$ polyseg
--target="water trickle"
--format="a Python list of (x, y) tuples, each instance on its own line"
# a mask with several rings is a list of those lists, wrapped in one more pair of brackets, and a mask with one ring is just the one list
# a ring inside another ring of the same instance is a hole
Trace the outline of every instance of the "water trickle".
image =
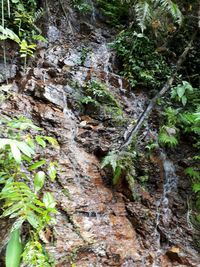
[(167, 158), (166, 154), (162, 151), (161, 150), (160, 157), (161, 158), (163, 165), (164, 176), (163, 189), (163, 193), (160, 199), (160, 200), (157, 201), (156, 205), (157, 209), (156, 216), (156, 224), (154, 234), (155, 243), (157, 247), (156, 256), (156, 257), (152, 265), (152, 267), (160, 267), (159, 261), (159, 257), (163, 254), (165, 253), (165, 251), (161, 243), (161, 236), (159, 231), (159, 227), (162, 221), (162, 226), (164, 225), (165, 229), (168, 234), (168, 238), (170, 235), (170, 231), (167, 231), (170, 221), (172, 217), (172, 212), (169, 206), (170, 195), (177, 187), (178, 178), (175, 172), (175, 167), (173, 163)]
[(69, 136), (70, 143), (68, 145), (69, 151), (68, 155), (71, 162), (71, 164), (74, 176), (73, 179), (76, 185), (81, 189), (81, 182), (78, 169), (79, 169), (79, 166), (75, 156), (76, 147), (75, 138), (77, 134), (77, 129), (78, 131), (76, 124), (75, 117), (73, 113), (68, 107), (67, 103), (67, 99), (65, 91), (63, 89), (63, 113), (66, 120), (69, 125), (69, 127), (68, 127), (70, 131)]
[(94, 22), (96, 21), (96, 10), (94, 4), (92, 0), (88, 0), (88, 2), (91, 7), (91, 21)]
[(178, 179), (175, 172), (175, 168), (173, 163), (169, 160), (163, 152), (161, 152), (161, 158), (163, 162), (163, 166), (165, 177), (163, 189), (163, 193), (162, 197), (160, 201), (160, 207), (162, 214), (162, 219), (163, 223), (166, 227), (169, 226), (169, 223), (172, 215), (171, 210), (169, 207), (169, 196), (172, 191), (176, 190), (177, 186)]

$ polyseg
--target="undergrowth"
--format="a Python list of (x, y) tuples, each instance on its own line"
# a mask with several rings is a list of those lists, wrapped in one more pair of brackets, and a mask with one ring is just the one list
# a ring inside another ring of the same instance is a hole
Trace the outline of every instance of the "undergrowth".
[(109, 90), (106, 85), (102, 83), (97, 80), (93, 80), (86, 83), (82, 90), (83, 96), (81, 99), (81, 103), (86, 106), (89, 110), (97, 111), (98, 114), (103, 113), (103, 116), (110, 118), (111, 120), (116, 122), (119, 123), (124, 120), (123, 119), (123, 112), (119, 102), (118, 101), (115, 97)]
[(191, 84), (187, 81), (183, 81), (171, 89), (171, 103), (169, 103), (175, 107), (168, 106), (163, 113), (164, 117), (164, 121), (160, 128), (159, 136), (159, 140), (160, 144), (166, 146), (171, 147), (175, 147), (180, 145), (180, 140), (188, 139), (193, 150), (195, 154), (194, 154), (193, 158), (189, 158), (188, 161), (190, 165), (185, 171), (186, 176), (191, 177), (192, 189), (196, 197), (196, 208), (198, 212), (196, 218), (200, 222), (200, 171), (199, 167), (200, 153), (200, 95), (198, 88), (193, 88)]
[[(51, 265), (40, 241), (40, 236), (46, 227), (52, 223), (52, 214), (57, 212), (55, 208), (56, 204), (51, 193), (46, 191), (42, 191), (46, 178), (54, 182), (57, 169), (57, 163), (45, 159), (40, 157), (39, 147), (45, 148), (48, 145), (55, 147), (59, 147), (57, 141), (52, 137), (37, 135), (41, 129), (33, 124), (32, 121), (24, 117), (12, 119), (0, 117), (0, 124), (1, 135), (0, 142), (0, 182), (1, 186), (0, 199), (2, 203), (1, 212), (1, 217), (9, 217), (13, 222), (10, 234), (10, 239), (7, 246), (6, 255), (6, 267), (18, 267), (21, 261), (23, 266), (39, 267), (51, 266)], [(20, 237), (25, 238), (21, 234), (23, 227), (29, 225), (28, 237), (24, 242), (25, 248), (23, 251), (21, 241), (19, 241)]]
[(156, 45), (154, 41), (149, 37), (142, 34), (139, 34), (132, 30), (123, 31), (118, 35), (116, 39), (111, 45), (116, 52), (122, 64), (122, 69), (120, 74), (127, 78), (130, 83), (132, 87), (139, 86), (152, 89), (152, 88), (157, 89), (161, 86), (166, 79), (171, 73), (172, 69), (164, 56), (160, 53), (156, 51)]

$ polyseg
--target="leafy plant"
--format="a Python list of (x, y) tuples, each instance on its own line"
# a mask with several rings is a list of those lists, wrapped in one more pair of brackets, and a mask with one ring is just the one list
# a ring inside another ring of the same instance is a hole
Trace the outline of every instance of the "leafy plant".
[[(19, 0), (1, 0), (1, 5), (0, 7), (2, 24), (0, 27), (0, 42), (9, 39), (14, 41), (19, 45), (20, 49), (21, 57), (23, 57), (25, 61), (25, 68), (26, 66), (27, 57), (32, 55), (34, 51), (36, 46), (35, 41), (40, 40), (45, 41), (45, 38), (41, 34), (41, 32), (35, 24), (37, 20), (42, 16), (43, 12), (42, 8), (37, 8), (38, 4), (37, 0), (31, 0), (27, 1)], [(4, 55), (5, 69), (6, 67), (6, 49), (4, 44)]]
[(121, 74), (128, 79), (132, 87), (141, 85), (148, 88), (159, 88), (170, 74), (172, 70), (166, 60), (164, 56), (156, 51), (156, 45), (152, 38), (139, 34), (132, 30), (126, 30), (128, 31), (123, 31), (118, 35), (116, 39), (111, 45), (117, 53), (119, 59), (122, 63), (122, 69)]
[(23, 59), (24, 57), (24, 68), (26, 68), (27, 61), (27, 57), (29, 56), (33, 56), (33, 52), (35, 51), (36, 47), (36, 45), (35, 44), (31, 44), (29, 45), (26, 40), (22, 40), (20, 43), (20, 55)]
[(178, 143), (178, 141), (175, 135), (176, 135), (176, 131), (175, 133), (174, 128), (170, 128), (166, 126), (162, 126), (164, 127), (161, 127), (159, 134), (159, 142), (164, 145), (171, 147), (175, 147)]
[(81, 64), (82, 66), (84, 64), (87, 58), (89, 53), (91, 50), (89, 48), (85, 47), (84, 46), (81, 50), (81, 54), (80, 58)]
[(190, 83), (186, 81), (182, 81), (182, 84), (180, 84), (175, 87), (174, 86), (171, 92), (171, 98), (176, 100), (177, 101), (182, 102), (182, 105), (185, 106), (188, 100), (187, 96), (189, 92), (190, 93), (194, 92), (193, 91), (193, 88)]
[(24, 251), (22, 255), (23, 265), (23, 266), (30, 267), (34, 266), (41, 267), (51, 267), (51, 266), (48, 261), (49, 261), (48, 256), (46, 255), (41, 243), (37, 240), (30, 241), (32, 240), (28, 241), (24, 249)]
[(20, 43), (20, 40), (18, 36), (11, 30), (7, 28), (5, 28), (0, 25), (0, 34), (1, 32), (0, 37), (0, 41), (2, 41), (8, 39), (12, 40), (18, 43)]
[(150, 25), (155, 32), (161, 28), (164, 28), (166, 24), (168, 24), (172, 21), (173, 21), (178, 24), (181, 25), (183, 18), (183, 17), (179, 8), (177, 4), (170, 0), (154, 0), (146, 1), (140, 0), (136, 1), (132, 0), (123, 0), (123, 2), (128, 3), (133, 5), (135, 14), (136, 20), (142, 32)]
[(107, 23), (111, 25), (112, 26), (119, 26), (125, 22), (127, 19), (128, 21), (128, 15), (129, 9), (127, 4), (122, 3), (122, 1), (120, 0), (112, 0), (108, 1), (104, 0), (96, 0), (97, 4), (97, 5), (105, 18)]
[(85, 96), (81, 99), (81, 103), (85, 104), (86, 105), (94, 105), (97, 109), (98, 110), (103, 110), (105, 116), (110, 116), (112, 120), (117, 121), (119, 122), (122, 117), (123, 113), (123, 112), (120, 105), (113, 94), (109, 91), (105, 84), (102, 84), (101, 82), (94, 80), (92, 80), (85, 85), (83, 89), (83, 92)]
[(165, 117), (166, 122), (165, 123), (161, 128), (160, 126), (159, 134), (159, 138), (158, 138), (160, 143), (170, 147), (175, 147), (178, 143), (177, 135), (178, 133), (178, 129), (176, 126), (177, 122), (177, 118), (178, 110), (169, 107), (165, 109), (165, 113), (164, 111), (163, 114)]
[(126, 174), (127, 180), (130, 180), (130, 176), (133, 180), (135, 175), (134, 162), (136, 155), (136, 153), (134, 152), (132, 153), (123, 151), (117, 152), (119, 151), (111, 151), (103, 160), (101, 166), (103, 168), (107, 167), (105, 166), (110, 166), (112, 167), (113, 175), (113, 184), (115, 185), (118, 183), (123, 172)]
[(72, 6), (80, 12), (80, 13), (85, 14), (90, 13), (92, 10), (92, 8), (90, 4), (83, 0), (72, 0)]
[[(40, 144), (27, 132), (31, 130), (32, 135), (34, 130), (35, 133), (41, 129), (33, 124), (32, 121), (21, 116), (20, 118), (11, 120), (1, 119), (0, 129), (3, 136), (0, 140), (0, 182), (3, 186), (0, 193), (0, 200), (3, 201), (1, 217), (8, 217), (14, 220), (12, 227), (10, 240), (8, 244), (6, 258), (10, 254), (13, 249), (19, 251), (20, 244), (17, 241), (17, 236), (19, 236), (19, 232), (25, 222), (30, 224), (31, 227), (34, 234), (34, 239), (30, 238), (30, 242), (35, 242), (36, 239), (39, 244), (39, 232), (51, 222), (52, 214), (56, 212), (55, 206), (56, 204), (51, 193), (47, 192), (43, 193), (42, 200), (40, 196), (42, 189), (45, 183), (46, 175), (44, 169), (39, 171), (36, 169), (43, 167), (47, 164), (47, 160), (42, 159), (38, 161), (33, 160), (36, 153), (37, 143), (40, 147)], [(51, 180), (55, 180), (57, 162), (50, 162), (47, 171)], [(57, 145), (57, 141), (52, 137), (45, 136), (42, 138), (52, 144)], [(13, 267), (18, 266), (19, 256), (16, 255), (15, 265), (10, 265), (12, 260), (6, 259), (8, 267), (13, 266)], [(46, 262), (43, 266), (49, 266)], [(30, 266), (39, 266), (33, 264)], [(31, 262), (35, 262), (33, 258)]]

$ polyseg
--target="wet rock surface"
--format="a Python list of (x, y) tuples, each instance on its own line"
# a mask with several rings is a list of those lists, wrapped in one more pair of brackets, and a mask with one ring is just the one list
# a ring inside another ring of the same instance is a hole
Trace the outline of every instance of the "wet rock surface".
[[(56, 137), (60, 146), (59, 150), (49, 151), (47, 156), (58, 161), (60, 168), (56, 183), (46, 185), (47, 189), (52, 192), (56, 200), (58, 212), (55, 216), (56, 222), (48, 232), (44, 247), (54, 256), (57, 267), (70, 267), (74, 263), (77, 267), (107, 266), (140, 267), (200, 266), (200, 257), (194, 246), (192, 237), (193, 229), (188, 220), (188, 207), (184, 190), (189, 186), (180, 175), (176, 175), (176, 170), (173, 165), (165, 166), (168, 156), (162, 157), (159, 152), (147, 160), (138, 162), (138, 168), (148, 169), (149, 180), (145, 188), (137, 180), (135, 184), (136, 199), (128, 198), (127, 189), (123, 185), (118, 188), (113, 188), (110, 181), (111, 177), (101, 169), (100, 162), (109, 150), (119, 147), (129, 132), (131, 127), (145, 108), (148, 98), (144, 92), (131, 92), (128, 83), (117, 74), (114, 62), (114, 55), (107, 44), (113, 32), (97, 22), (92, 26), (90, 17), (88, 21), (74, 22), (75, 14), (69, 9), (71, 30), (62, 24), (58, 27), (52, 24), (48, 28), (49, 45), (39, 50), (33, 66), (24, 77), (16, 80), (18, 87), (18, 91), (10, 85), (11, 94), (8, 100), (1, 103), (0, 111), (4, 115), (12, 117), (24, 115), (29, 117), (49, 135)], [(95, 78), (106, 84), (108, 89), (119, 102), (123, 112), (125, 124), (117, 124), (108, 117), (97, 114), (91, 109), (89, 113), (79, 105), (82, 97), (81, 90), (85, 83)], [(165, 194), (166, 176), (167, 171), (171, 171), (172, 176), (177, 179), (176, 186)], [(149, 132), (149, 124), (140, 139), (144, 139)], [(181, 165), (177, 170), (182, 173)], [(167, 214), (168, 221), (164, 220)], [(70, 37), (73, 29), (73, 37)]]

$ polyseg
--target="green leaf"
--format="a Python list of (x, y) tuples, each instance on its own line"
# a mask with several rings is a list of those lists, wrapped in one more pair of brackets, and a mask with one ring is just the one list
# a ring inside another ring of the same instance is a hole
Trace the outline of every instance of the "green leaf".
[(10, 215), (23, 207), (23, 203), (19, 202), (13, 205), (9, 208), (4, 211), (2, 215), (3, 216), (5, 217)]
[(6, 267), (19, 267), (20, 265), (22, 249), (22, 245), (20, 239), (20, 229), (13, 231), (10, 236), (10, 239), (6, 248)]
[(52, 182), (54, 182), (56, 178), (57, 171), (55, 167), (55, 165), (58, 165), (54, 162), (51, 162), (49, 165), (48, 170), (48, 174)]
[(18, 43), (19, 45), (20, 41), (20, 40), (18, 36), (11, 30), (7, 28), (3, 28), (0, 24), (0, 32), (3, 34), (0, 34), (0, 40), (3, 40), (10, 39)]
[(43, 159), (43, 160), (38, 161), (31, 165), (28, 169), (30, 171), (34, 170), (42, 166), (46, 163), (46, 160)]
[(181, 99), (183, 106), (185, 106), (187, 102), (187, 97), (185, 96), (184, 95)]
[(101, 168), (103, 168), (108, 165), (112, 166), (113, 171), (115, 172), (115, 170), (117, 166), (118, 155), (117, 152), (113, 151), (112, 152), (108, 152), (110, 153), (103, 159), (101, 166)]
[(177, 87), (177, 93), (180, 99), (182, 98), (185, 93), (185, 89), (187, 89), (185, 87), (180, 85), (180, 86)]
[(44, 137), (51, 145), (56, 147), (57, 145), (58, 147), (58, 143), (56, 139), (52, 137), (44, 136)]
[(12, 232), (21, 228), (22, 225), (25, 220), (25, 218), (23, 217), (19, 217), (13, 224), (11, 229), (11, 233)]
[(120, 166), (117, 166), (114, 174), (113, 180), (112, 180), (114, 185), (116, 185), (118, 182), (120, 178), (121, 172), (122, 170)]
[(39, 135), (38, 134), (35, 138), (38, 144), (44, 148), (46, 147), (46, 143), (43, 138), (43, 137)]
[(31, 225), (33, 228), (37, 229), (39, 225), (39, 221), (38, 216), (34, 215), (36, 214), (32, 212), (29, 212), (26, 217), (28, 221)]
[(56, 204), (56, 203), (51, 193), (50, 192), (46, 192), (43, 197), (43, 201), (45, 205), (45, 206), (47, 209), (50, 208), (55, 208)]
[(43, 187), (45, 180), (45, 176), (46, 176), (44, 172), (42, 171), (38, 171), (40, 172), (36, 173), (34, 180), (34, 187), (36, 192), (37, 192)]
[(35, 153), (33, 149), (24, 142), (19, 142), (18, 140), (17, 145), (18, 147), (21, 151), (23, 153), (27, 156), (30, 157)]
[(195, 180), (199, 180), (200, 178), (200, 172), (196, 170), (192, 167), (189, 167), (185, 169), (185, 174), (186, 174), (192, 178), (197, 179)]
[(20, 163), (21, 161), (21, 155), (20, 151), (17, 146), (15, 142), (14, 141), (10, 141), (11, 152), (16, 162)]
[(195, 183), (195, 185), (194, 183), (192, 188), (195, 193), (198, 193), (200, 190), (200, 183)]

